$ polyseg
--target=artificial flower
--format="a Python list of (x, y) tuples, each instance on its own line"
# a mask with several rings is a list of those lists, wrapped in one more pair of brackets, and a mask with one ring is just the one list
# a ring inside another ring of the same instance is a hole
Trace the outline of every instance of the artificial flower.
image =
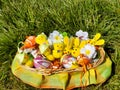
[(76, 36), (78, 37), (82, 40), (88, 40), (88, 32), (84, 32), (81, 30), (80, 30), (76, 32)]
[(82, 49), (81, 47), (80, 53), (83, 54), (89, 58), (89, 59), (94, 58), (95, 58), (96, 54), (97, 54), (96, 50), (94, 46), (90, 44), (86, 44)]
[(57, 31), (56, 30), (51, 33), (50, 34), (48, 38), (48, 41), (51, 46), (53, 43), (59, 43), (63, 42), (63, 38), (62, 34), (61, 34)]
[(48, 43), (47, 36), (43, 33), (42, 33), (36, 37), (35, 40), (37, 44), (41, 44), (46, 43), (47, 44)]

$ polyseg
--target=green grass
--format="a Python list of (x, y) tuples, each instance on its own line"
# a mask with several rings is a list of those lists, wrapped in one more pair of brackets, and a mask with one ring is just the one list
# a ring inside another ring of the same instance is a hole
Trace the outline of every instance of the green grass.
[(44, 31), (47, 35), (54, 30), (57, 30), (61, 32), (65, 31), (72, 35), (74, 35), (74, 33), (80, 29), (84, 30), (89, 32), (90, 37), (92, 37), (95, 33), (100, 32), (102, 35), (102, 39), (103, 37), (106, 41), (105, 46), (104, 45), (105, 50), (110, 57), (113, 62), (112, 74), (110, 78), (104, 84), (100, 85), (93, 86), (86, 87), (86, 90), (94, 90), (92, 89), (101, 90), (119, 90), (120, 88), (120, 71), (119, 73), (120, 67), (120, 0), (0, 0), (0, 90), (40, 90), (25, 84), (14, 76), (11, 72), (11, 71), (10, 67), (15, 54), (17, 51), (17, 45), (19, 41), (23, 41), (27, 35), (36, 35)]

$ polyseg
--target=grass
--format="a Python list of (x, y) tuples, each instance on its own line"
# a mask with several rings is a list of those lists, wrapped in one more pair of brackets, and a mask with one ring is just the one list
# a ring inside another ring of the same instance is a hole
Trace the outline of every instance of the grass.
[[(65, 31), (68, 32), (73, 35), (77, 30), (81, 29), (90, 33), (90, 37), (92, 37), (95, 33), (100, 32), (102, 35), (102, 39), (103, 37), (106, 41), (105, 46), (104, 45), (105, 50), (110, 57), (113, 62), (112, 74), (110, 78), (104, 84), (100, 85), (96, 85), (96, 86), (92, 85), (86, 88), (86, 90), (94, 90), (92, 89), (101, 90), (119, 90), (120, 88), (120, 71), (119, 73), (120, 67), (120, 35), (119, 37), (120, 31), (120, 0), (0, 0), (0, 90), (40, 90), (25, 84), (14, 76), (11, 72), (11, 71), (10, 67), (15, 54), (17, 50), (17, 45), (19, 41), (23, 41), (26, 35), (36, 35), (44, 31), (47, 35), (54, 30), (57, 30), (61, 32)], [(79, 90), (81, 89), (76, 89)]]

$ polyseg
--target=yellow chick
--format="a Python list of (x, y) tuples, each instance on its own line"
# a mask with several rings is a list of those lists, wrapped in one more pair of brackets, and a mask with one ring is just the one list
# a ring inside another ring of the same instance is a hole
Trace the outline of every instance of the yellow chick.
[(51, 49), (49, 48), (43, 53), (49, 61), (54, 61), (55, 59), (53, 55), (51, 53)]
[(55, 59), (51, 53), (51, 51), (49, 47), (49, 42), (48, 44), (47, 36), (43, 33), (42, 33), (36, 37), (35, 40), (38, 45), (39, 43), (39, 47), (41, 54), (45, 55), (45, 57), (48, 58), (46, 59), (51, 61), (55, 60)]
[(63, 43), (54, 43), (53, 45), (54, 49), (53, 52), (53, 56), (56, 58), (61, 58), (61, 57), (63, 54)]

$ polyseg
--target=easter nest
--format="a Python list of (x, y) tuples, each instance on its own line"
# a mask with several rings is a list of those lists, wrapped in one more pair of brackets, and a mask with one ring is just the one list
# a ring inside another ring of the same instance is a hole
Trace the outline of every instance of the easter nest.
[[(68, 68), (69, 69), (62, 68), (58, 69), (54, 69), (50, 68), (52, 69), (46, 68), (48, 69), (44, 68), (45, 69), (41, 68), (31, 68), (27, 66), (21, 64), (21, 66), (20, 64), (21, 68), (28, 70), (37, 72), (43, 75), (50, 75), (58, 73), (67, 72), (80, 72), (78, 71), (84, 72), (83, 66), (82, 68), (80, 65), (80, 67), (72, 69)], [(105, 58), (105, 52), (103, 48), (101, 47), (99, 47), (98, 50), (100, 54), (100, 56), (98, 57), (100, 57), (97, 61), (92, 63), (92, 67), (87, 66), (87, 68), (86, 66), (87, 70), (94, 68), (95, 68), (104, 62)]]
[(57, 31), (52, 31), (54, 32), (50, 34), (48, 38), (44, 33), (42, 33), (37, 36), (30, 36), (26, 37), (25, 41), (18, 44), (18, 50), (16, 54), (12, 63), (11, 69), (13, 74), (20, 79), (25, 83), (38, 88), (57, 88), (66, 90), (70, 90), (74, 88), (87, 86), (93, 84), (97, 84), (102, 83), (108, 79), (108, 78), (111, 74), (111, 69), (112, 63), (110, 59), (105, 52), (103, 47), (104, 43), (104, 39), (100, 39), (101, 35), (102, 34), (98, 33), (91, 39), (89, 39), (88, 34), (87, 32), (84, 32), (80, 30), (76, 32), (76, 36), (69, 36), (66, 32), (62, 33), (60, 33)]

